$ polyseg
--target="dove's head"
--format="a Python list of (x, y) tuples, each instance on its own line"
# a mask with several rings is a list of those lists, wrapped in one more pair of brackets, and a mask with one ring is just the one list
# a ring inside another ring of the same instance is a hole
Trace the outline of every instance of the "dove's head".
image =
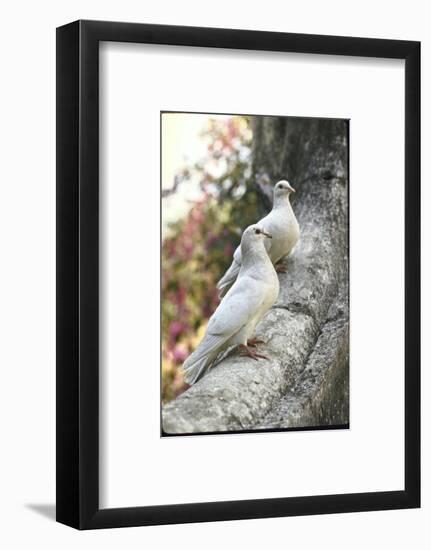
[(281, 180), (275, 185), (274, 190), (274, 199), (285, 197), (289, 197), (290, 194), (295, 192), (295, 190), (290, 184), (287, 180)]
[(248, 227), (243, 233), (241, 241), (241, 251), (246, 250), (253, 248), (257, 245), (263, 244), (264, 239), (269, 238), (273, 236), (266, 232), (262, 226), (256, 224)]

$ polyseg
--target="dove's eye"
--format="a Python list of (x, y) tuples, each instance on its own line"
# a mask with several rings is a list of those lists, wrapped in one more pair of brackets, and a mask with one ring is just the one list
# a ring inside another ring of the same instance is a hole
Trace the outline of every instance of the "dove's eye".
[(256, 234), (260, 234), (262, 232), (258, 229), (256, 229), (255, 232)]

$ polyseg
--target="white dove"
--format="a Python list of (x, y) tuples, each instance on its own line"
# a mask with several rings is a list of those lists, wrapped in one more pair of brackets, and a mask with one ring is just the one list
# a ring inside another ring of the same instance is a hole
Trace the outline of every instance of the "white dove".
[[(237, 279), (210, 319), (205, 335), (195, 351), (186, 360), (183, 365), (185, 380), (188, 384), (194, 384), (209, 368), (221, 351), (235, 345), (240, 345), (242, 355), (246, 355), (257, 359), (266, 357), (249, 348), (247, 343), (258, 323), (277, 299), (279, 290), (279, 281), (273, 265), (268, 256), (265, 246), (266, 237), (273, 238), (259, 225), (251, 225), (242, 234), (241, 245), (242, 262)], [(254, 344), (259, 342), (254, 339)]]
[[(274, 186), (274, 194), (273, 207), (270, 213), (256, 224), (263, 226), (272, 235), (272, 239), (264, 244), (272, 263), (275, 264), (292, 251), (299, 238), (300, 232), (298, 223), (290, 203), (289, 198), (290, 194), (295, 191), (288, 181), (282, 179)], [(239, 245), (234, 253), (232, 264), (217, 284), (220, 297), (224, 295), (227, 289), (235, 280), (240, 270), (242, 259), (241, 247)], [(277, 266), (276, 271), (281, 272), (285, 272), (284, 266)]]

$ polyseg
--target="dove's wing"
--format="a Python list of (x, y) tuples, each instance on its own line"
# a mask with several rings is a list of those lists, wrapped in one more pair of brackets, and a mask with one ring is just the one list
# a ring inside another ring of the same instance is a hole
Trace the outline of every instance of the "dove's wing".
[(183, 365), (183, 370), (185, 374), (185, 381), (190, 384), (194, 384), (206, 371), (217, 356), (226, 346), (229, 340), (249, 322), (253, 319), (262, 306), (265, 297), (262, 282), (247, 276), (243, 276), (234, 284), (209, 321), (206, 333), (198, 347), (188, 358)]
[(238, 279), (226, 295), (211, 318), (208, 325), (207, 334), (224, 338), (229, 339), (254, 318), (262, 306), (265, 300), (265, 287), (260, 280), (245, 275)]
[(239, 245), (234, 253), (233, 260), (231, 265), (221, 279), (218, 281), (217, 286), (220, 292), (219, 293), (220, 298), (224, 296), (228, 290), (229, 286), (233, 284), (237, 277), (241, 266), (241, 250)]

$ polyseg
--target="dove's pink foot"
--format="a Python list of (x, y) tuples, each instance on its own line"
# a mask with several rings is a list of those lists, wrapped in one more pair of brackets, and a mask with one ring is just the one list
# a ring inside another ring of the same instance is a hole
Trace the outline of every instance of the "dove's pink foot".
[(266, 345), (266, 342), (258, 338), (252, 338), (247, 341), (247, 346), (250, 347), (257, 347), (260, 345)]
[(241, 356), (245, 356), (250, 357), (256, 360), (260, 358), (264, 359), (268, 359), (267, 357), (263, 355), (258, 353), (252, 349), (245, 345), (241, 344), (240, 346), (239, 344), (239, 355)]
[(281, 262), (279, 263), (278, 263), (274, 266), (277, 273), (287, 273), (287, 268), (285, 264)]

